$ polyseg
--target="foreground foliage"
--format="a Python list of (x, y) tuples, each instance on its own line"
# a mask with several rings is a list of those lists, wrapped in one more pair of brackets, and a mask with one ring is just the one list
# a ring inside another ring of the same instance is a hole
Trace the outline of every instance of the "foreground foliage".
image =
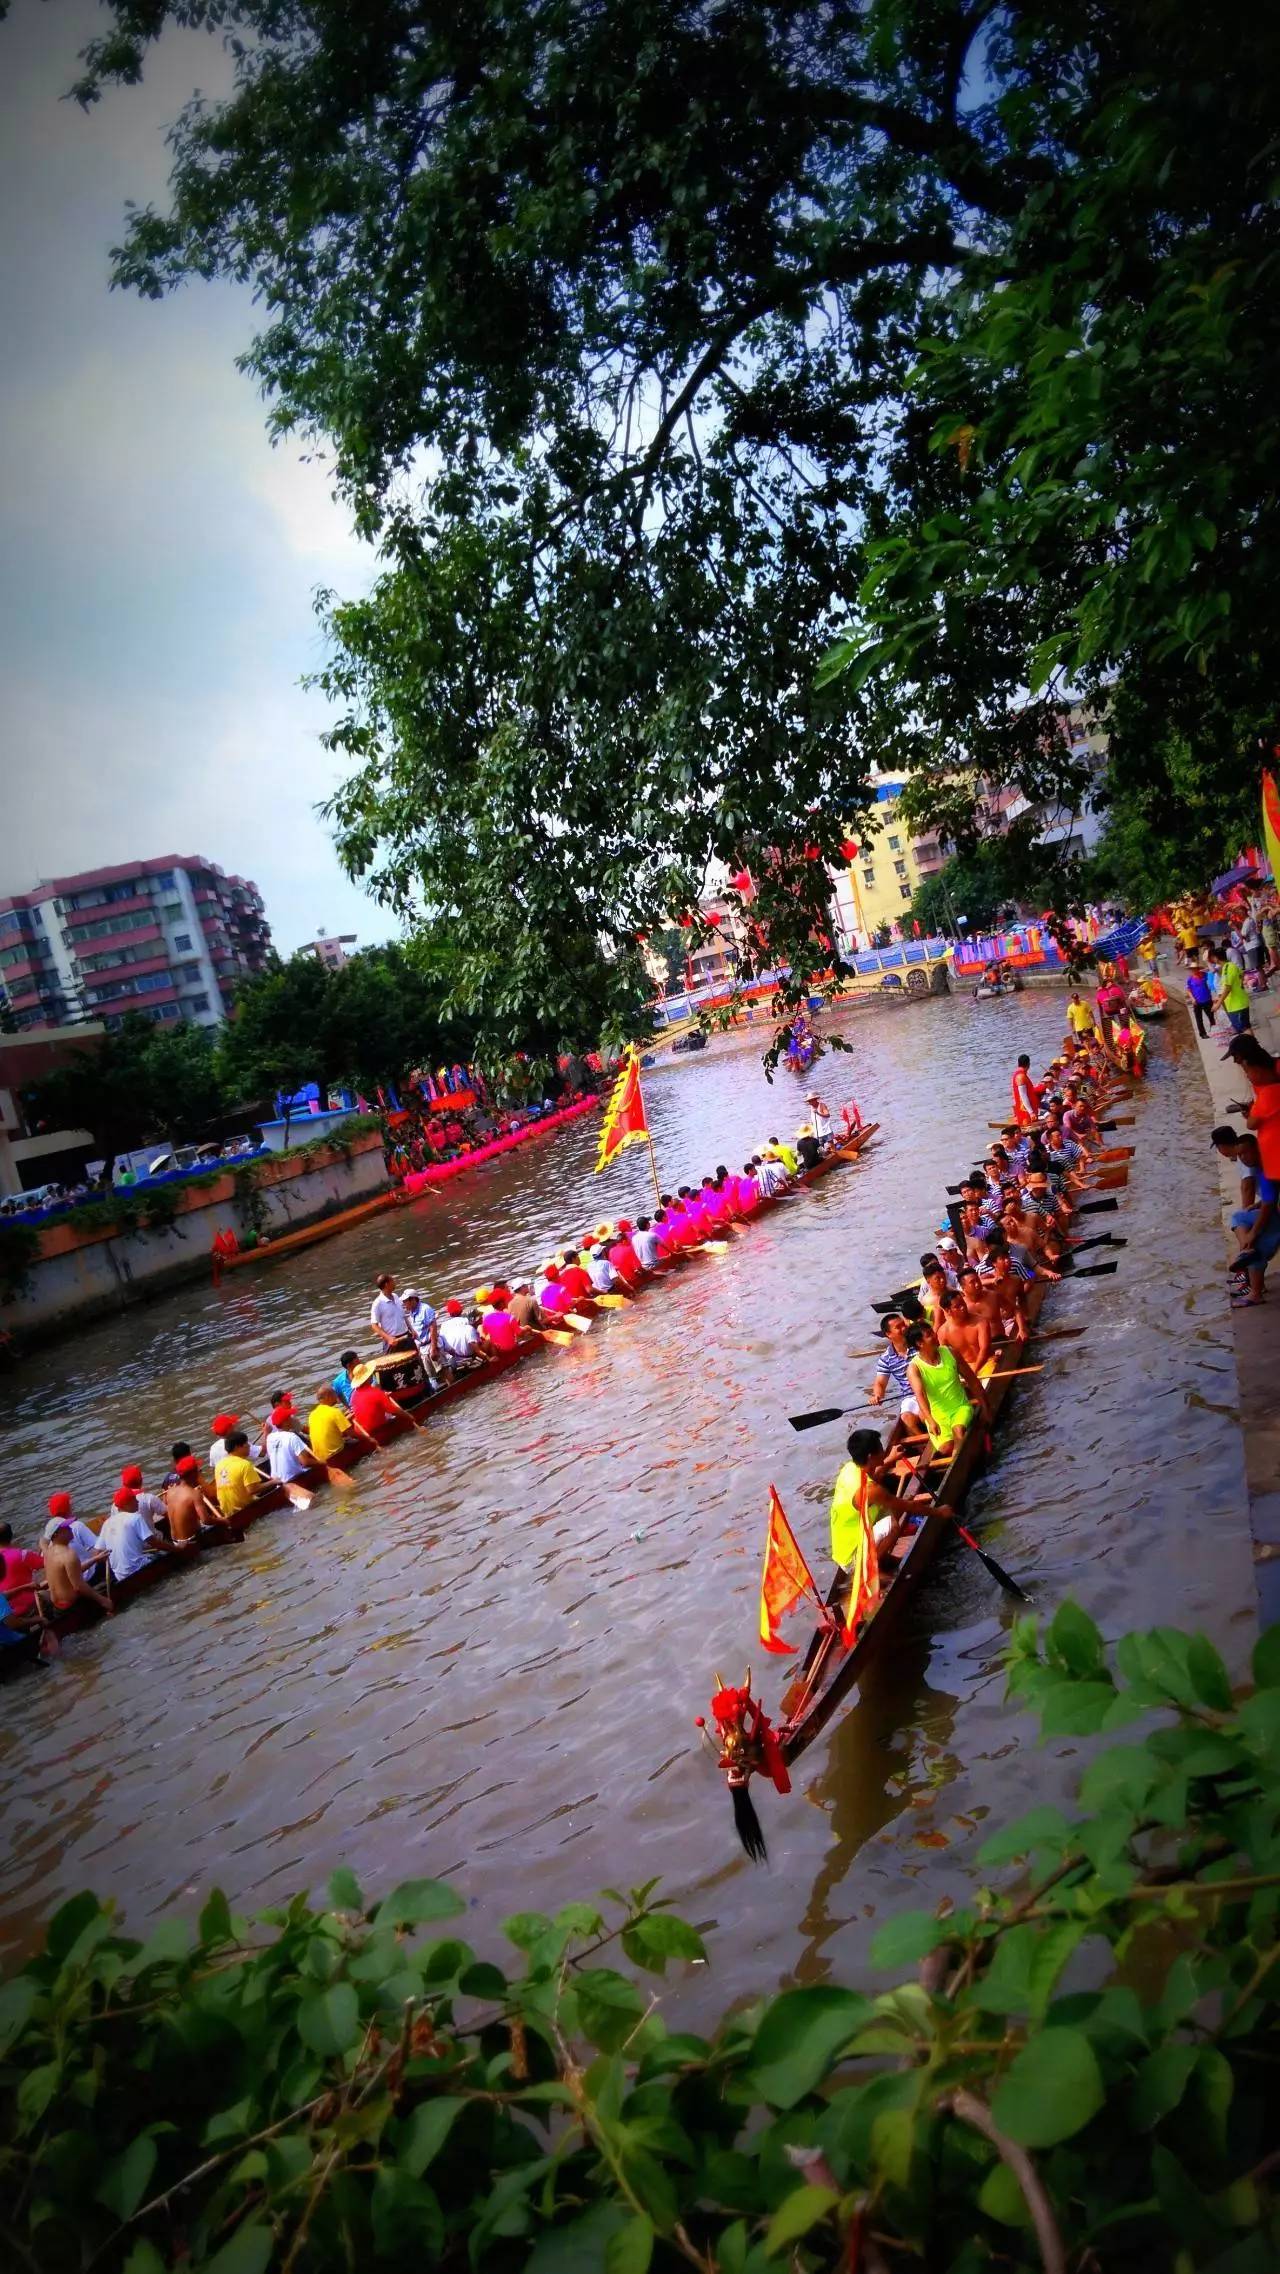
[(1276, 1914), (1280, 1899), (1280, 1628), (1257, 1645), (1254, 1692), (1237, 1696), (1206, 1640), (1167, 1629), (1125, 1637), (1110, 1660), (1090, 1619), (1067, 1603), (1042, 1638), (1021, 1621), (1010, 1654), (1012, 1696), (1035, 1707), (1047, 1738), (1094, 1738), (1072, 1816), (1044, 1806), (990, 1838), (978, 1862), (994, 1880), (946, 1916), (907, 1912), (879, 1930), (870, 1958), (899, 1984), (876, 1997), (820, 1983), (732, 2014), (711, 2039), (669, 2029), (654, 1999), (665, 1966), (701, 1960), (704, 1940), (646, 1887), (505, 1922), (519, 1963), (501, 1968), (455, 1935), (462, 1898), (435, 1880), (408, 1881), (370, 1911), (351, 1872), (336, 1872), (322, 1911), (300, 1898), (249, 1923), (214, 1892), (194, 1926), (167, 1919), (140, 1945), (88, 1894), (52, 1919), (43, 1953), (0, 1991), (0, 2159), (9, 2239), (28, 2266), (121, 2268), (151, 2274), (177, 2263), (233, 2274), (378, 2263), (618, 2274), (692, 2266), (707, 2274), (885, 2266), (901, 2247), (928, 2266), (1267, 2273), (1280, 2245)]

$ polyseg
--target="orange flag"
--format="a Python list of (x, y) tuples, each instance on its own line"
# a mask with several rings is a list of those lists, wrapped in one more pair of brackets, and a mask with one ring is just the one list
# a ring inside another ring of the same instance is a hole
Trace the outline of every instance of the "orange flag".
[(649, 1142), (649, 1133), (641, 1089), (638, 1060), (633, 1049), (628, 1055), (616, 1081), (606, 1109), (600, 1135), (596, 1172), (600, 1172), (623, 1150), (631, 1144)]
[(778, 1623), (808, 1592), (821, 1607), (821, 1597), (774, 1488), (770, 1487), (768, 1528), (761, 1584), (760, 1609), (760, 1638), (765, 1649), (778, 1654), (793, 1653), (795, 1646), (781, 1639), (777, 1631)]

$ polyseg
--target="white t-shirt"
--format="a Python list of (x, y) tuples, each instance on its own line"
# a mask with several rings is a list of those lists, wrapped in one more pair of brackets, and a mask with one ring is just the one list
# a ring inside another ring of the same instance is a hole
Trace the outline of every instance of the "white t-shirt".
[(446, 1315), (439, 1323), (438, 1334), (440, 1345), (455, 1359), (465, 1360), (475, 1355), (478, 1349), (478, 1338), (475, 1329), (467, 1317)]
[(167, 1515), (167, 1507), (164, 1498), (148, 1490), (139, 1489), (136, 1494), (138, 1510), (153, 1531), (159, 1519)]
[(380, 1292), (373, 1301), (370, 1312), (370, 1322), (373, 1327), (396, 1339), (408, 1336), (410, 1331), (408, 1317), (401, 1299), (397, 1294)]
[(266, 1438), (266, 1457), (271, 1476), (278, 1481), (286, 1482), (295, 1480), (298, 1476), (314, 1466), (314, 1457), (306, 1443), (295, 1431), (287, 1429), (271, 1429)]
[(152, 1560), (146, 1545), (152, 1529), (140, 1510), (132, 1511), (113, 1509), (103, 1524), (99, 1537), (99, 1546), (108, 1549), (111, 1574), (115, 1580), (122, 1581), (135, 1574)]
[(633, 1249), (643, 1269), (650, 1270), (655, 1269), (661, 1259), (662, 1251), (658, 1235), (653, 1229), (637, 1231), (631, 1235)]
[(89, 1527), (80, 1520), (73, 1518), (66, 1520), (72, 1536), (71, 1544), (83, 1567), (103, 1554), (103, 1544), (100, 1536), (95, 1535)]
[(594, 1288), (601, 1292), (613, 1292), (617, 1283), (617, 1277), (607, 1257), (599, 1258), (589, 1255), (586, 1266)]

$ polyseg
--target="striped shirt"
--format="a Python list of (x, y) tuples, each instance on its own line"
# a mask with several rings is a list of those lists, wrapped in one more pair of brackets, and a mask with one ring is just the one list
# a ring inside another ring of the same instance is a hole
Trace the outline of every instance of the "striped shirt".
[(887, 1343), (878, 1363), (878, 1371), (894, 1383), (901, 1397), (913, 1396), (908, 1379), (908, 1367), (911, 1361), (910, 1354), (897, 1352)]

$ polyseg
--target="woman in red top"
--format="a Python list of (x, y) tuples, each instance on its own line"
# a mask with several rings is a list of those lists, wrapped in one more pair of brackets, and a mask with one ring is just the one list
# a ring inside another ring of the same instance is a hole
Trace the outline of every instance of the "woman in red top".
[(373, 1434), (379, 1424), (397, 1418), (405, 1421), (419, 1433), (425, 1434), (425, 1428), (409, 1412), (374, 1381), (369, 1380), (353, 1387), (350, 1402), (352, 1417), (359, 1428)]
[(1242, 1033), (1232, 1040), (1225, 1055), (1245, 1074), (1253, 1094), (1251, 1102), (1244, 1110), (1250, 1128), (1257, 1139), (1263, 1173), (1269, 1178), (1280, 1180), (1280, 1066), (1251, 1033)]
[(560, 1270), (560, 1284), (575, 1301), (591, 1297), (594, 1291), (590, 1275), (580, 1264), (578, 1249), (565, 1250), (564, 1263)]

